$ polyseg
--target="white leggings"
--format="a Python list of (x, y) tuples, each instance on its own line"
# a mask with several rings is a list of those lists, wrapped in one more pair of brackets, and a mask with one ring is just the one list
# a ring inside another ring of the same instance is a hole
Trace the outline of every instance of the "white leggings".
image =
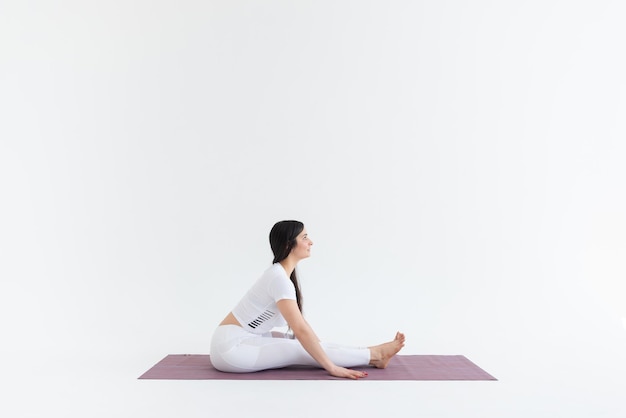
[[(297, 339), (276, 338), (251, 333), (236, 325), (221, 325), (215, 331), (211, 340), (210, 359), (214, 367), (222, 372), (242, 373), (286, 367), (292, 365), (320, 366), (306, 351)], [(370, 352), (368, 348), (347, 347), (334, 344), (321, 343), (322, 347), (332, 362), (339, 366), (346, 367), (367, 366), (370, 361)]]

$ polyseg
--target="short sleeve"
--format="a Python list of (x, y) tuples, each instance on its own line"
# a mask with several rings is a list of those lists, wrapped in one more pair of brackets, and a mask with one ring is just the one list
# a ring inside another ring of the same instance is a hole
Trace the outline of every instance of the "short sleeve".
[(285, 274), (277, 274), (273, 279), (269, 287), (269, 291), (270, 295), (275, 302), (283, 299), (287, 299), (296, 300), (296, 295), (295, 288), (293, 284)]

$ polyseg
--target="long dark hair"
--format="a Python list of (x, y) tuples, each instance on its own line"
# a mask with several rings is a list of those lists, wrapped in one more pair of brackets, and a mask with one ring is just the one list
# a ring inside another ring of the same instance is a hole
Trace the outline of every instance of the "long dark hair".
[[(273, 263), (277, 263), (287, 258), (293, 248), (296, 244), (296, 238), (304, 230), (304, 224), (301, 222), (293, 220), (278, 221), (272, 228), (269, 235), (270, 246), (274, 255)], [(290, 278), (295, 288), (297, 305), (301, 313), (303, 304), (301, 291), (295, 269), (294, 269), (290, 276)]]

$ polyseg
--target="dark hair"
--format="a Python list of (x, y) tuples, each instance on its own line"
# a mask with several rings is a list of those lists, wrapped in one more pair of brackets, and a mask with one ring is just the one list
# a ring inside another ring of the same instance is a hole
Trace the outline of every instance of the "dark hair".
[[(296, 244), (296, 238), (304, 230), (304, 224), (301, 222), (293, 220), (278, 221), (272, 228), (269, 235), (270, 246), (274, 255), (273, 263), (277, 263), (287, 258), (293, 248)], [(295, 269), (294, 269), (290, 276), (290, 278), (295, 288), (297, 305), (302, 313), (302, 296)]]

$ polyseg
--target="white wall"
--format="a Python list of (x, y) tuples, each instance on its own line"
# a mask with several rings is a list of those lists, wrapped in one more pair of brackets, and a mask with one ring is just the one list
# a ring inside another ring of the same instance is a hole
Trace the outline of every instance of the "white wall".
[[(576, 368), (614, 384), (619, 375), (604, 369), (602, 361), (609, 359), (617, 370), (626, 371), (626, 337), (621, 318), (626, 317), (625, 123), (624, 5), (617, 1), (550, 1), (523, 2), (235, 1), (3, 2), (0, 8), (0, 184), (2, 192), (0, 211), (0, 310), (6, 355), (35, 355), (42, 365), (59, 355), (103, 352), (109, 363), (126, 360), (140, 371), (168, 353), (207, 353), (211, 331), (271, 260), (267, 236), (273, 222), (290, 217), (304, 221), (315, 244), (313, 257), (300, 265), (307, 315), (321, 336), (338, 341), (369, 345), (390, 338), (398, 328), (407, 334), (406, 353), (464, 354), (503, 380), (533, 379), (538, 368), (558, 381), (570, 379), (572, 362), (583, 362)], [(603, 399), (590, 396), (587, 406), (613, 399), (614, 386)]]

